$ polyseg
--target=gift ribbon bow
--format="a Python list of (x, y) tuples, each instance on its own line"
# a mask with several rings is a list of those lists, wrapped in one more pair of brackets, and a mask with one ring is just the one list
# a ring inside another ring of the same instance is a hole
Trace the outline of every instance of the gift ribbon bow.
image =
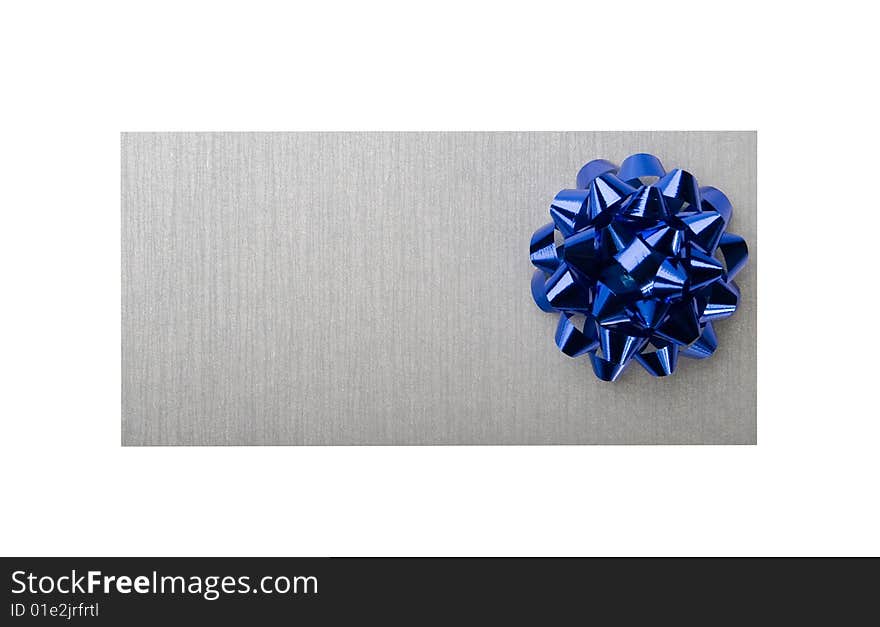
[(541, 310), (560, 314), (555, 340), (562, 353), (574, 357), (588, 353), (597, 377), (610, 382), (618, 378), (634, 358), (653, 376), (666, 376), (674, 372), (679, 355), (701, 359), (711, 356), (718, 345), (713, 323), (735, 313), (741, 293), (733, 279), (748, 259), (747, 245), (742, 237), (725, 232), (733, 210), (727, 197), (715, 187), (699, 187), (693, 174), (678, 168), (667, 173), (658, 158), (649, 154), (633, 154), (618, 167), (607, 160), (594, 160), (584, 166), (577, 175), (577, 188), (559, 191), (549, 209), (553, 221), (537, 230), (531, 240), (530, 259), (537, 268), (532, 278), (532, 295)]

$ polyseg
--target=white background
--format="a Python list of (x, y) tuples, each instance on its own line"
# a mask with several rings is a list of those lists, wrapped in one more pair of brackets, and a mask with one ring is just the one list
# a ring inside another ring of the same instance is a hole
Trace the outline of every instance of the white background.
[[(47, 555), (702, 554), (879, 554), (880, 548), (878, 491), (877, 332), (877, 18), (866, 14), (869, 3), (545, 2), (484, 4), (466, 3), (312, 3), (311, 8), (269, 3), (44, 3), (5, 3), (0, 11), (0, 180), (2, 303), (0, 310), (0, 482), (0, 553)], [(120, 443), (120, 289), (119, 132), (125, 130), (495, 130), (746, 129), (759, 129), (759, 446), (752, 447), (121, 448)]]

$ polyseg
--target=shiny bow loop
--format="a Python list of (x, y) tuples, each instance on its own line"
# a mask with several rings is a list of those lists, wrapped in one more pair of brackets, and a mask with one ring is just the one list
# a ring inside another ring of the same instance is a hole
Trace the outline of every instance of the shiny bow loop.
[(735, 313), (741, 293), (733, 279), (747, 261), (747, 246), (742, 237), (725, 232), (733, 210), (727, 197), (715, 187), (699, 187), (694, 175), (678, 168), (667, 173), (658, 158), (649, 154), (634, 154), (618, 166), (606, 160), (591, 161), (578, 172), (576, 188), (559, 191), (550, 207), (551, 222), (535, 231), (530, 247), (530, 258), (536, 269), (532, 279), (532, 295), (541, 310), (560, 314), (555, 339), (560, 351), (574, 358), (588, 353), (597, 377), (610, 381), (617, 379), (634, 359), (654, 376), (667, 376), (675, 370), (679, 355), (700, 359), (713, 355), (718, 341), (712, 324)]

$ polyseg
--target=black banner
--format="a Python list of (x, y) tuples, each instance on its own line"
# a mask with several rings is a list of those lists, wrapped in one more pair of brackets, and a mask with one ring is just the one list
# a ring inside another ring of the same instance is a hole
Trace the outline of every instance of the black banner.
[[(693, 559), (642, 559), (309, 558), (3, 558), (3, 624), (127, 624), (160, 621), (171, 624), (195, 620), (247, 621), (272, 619), (319, 620), (346, 618), (407, 620), (512, 617), (544, 621), (580, 615), (583, 620), (613, 613), (619, 620), (644, 614), (679, 618), (689, 615), (711, 622), (718, 618), (754, 619), (754, 603), (762, 604), (765, 617), (772, 615), (771, 607), (782, 608), (777, 617), (790, 617), (794, 609), (807, 610), (813, 619), (824, 614), (837, 620), (868, 602), (874, 590), (875, 577), (858, 578), (845, 576), (861, 570), (833, 560), (762, 561)], [(830, 605), (834, 591), (846, 596), (846, 604)]]

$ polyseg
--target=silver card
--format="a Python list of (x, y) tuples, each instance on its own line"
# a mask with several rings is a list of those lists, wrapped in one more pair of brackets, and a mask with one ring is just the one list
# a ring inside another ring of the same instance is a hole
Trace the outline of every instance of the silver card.
[[(750, 132), (411, 133), (124, 133), (122, 137), (122, 441), (124, 445), (430, 445), (457, 444), (752, 444), (756, 442), (756, 133)], [(730, 229), (746, 237), (751, 260), (737, 278), (742, 292), (740, 311), (716, 326), (720, 346), (712, 359), (681, 362), (673, 377), (653, 378), (635, 364), (614, 384), (596, 380), (587, 358), (572, 359), (560, 353), (553, 340), (557, 319), (537, 309), (530, 294), (529, 238), (548, 218), (548, 205), (558, 190), (573, 186), (577, 170), (588, 160), (603, 158), (618, 162), (633, 152), (652, 152), (668, 167), (688, 168), (702, 184), (723, 189), (735, 206)]]

